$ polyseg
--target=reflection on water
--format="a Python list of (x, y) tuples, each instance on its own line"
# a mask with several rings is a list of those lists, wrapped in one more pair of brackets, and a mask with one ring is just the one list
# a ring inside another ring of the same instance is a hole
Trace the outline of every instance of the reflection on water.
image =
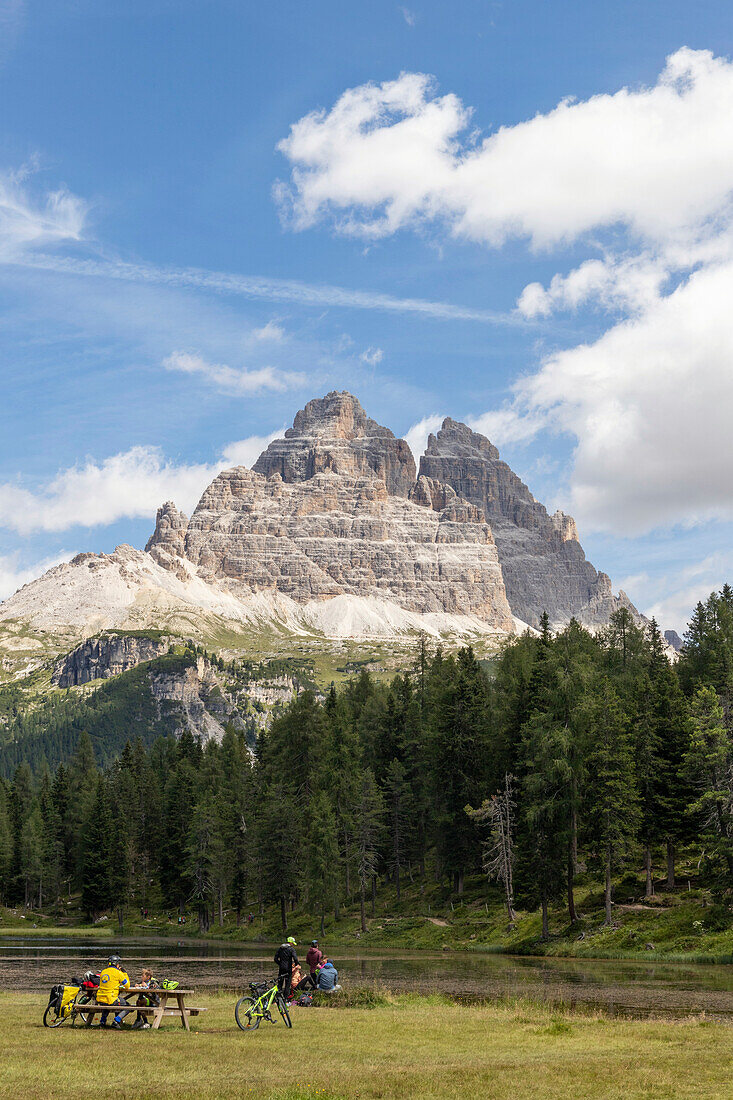
[[(332, 953), (345, 985), (382, 984), (396, 991), (443, 992), (458, 996), (481, 997), (525, 996), (573, 1005), (580, 1004), (633, 1015), (703, 1013), (733, 1018), (733, 966), (660, 963), (656, 962), (530, 958), (488, 954), (449, 952), (442, 954), (337, 949)], [(159, 977), (172, 977), (195, 988), (239, 990), (250, 981), (273, 976), (275, 944), (234, 945), (192, 941), (128, 939), (115, 945), (131, 974), (150, 964)], [(19, 937), (0, 939), (0, 987), (4, 989), (46, 990), (54, 982), (67, 980), (89, 968), (101, 967), (114, 944), (65, 939)]]

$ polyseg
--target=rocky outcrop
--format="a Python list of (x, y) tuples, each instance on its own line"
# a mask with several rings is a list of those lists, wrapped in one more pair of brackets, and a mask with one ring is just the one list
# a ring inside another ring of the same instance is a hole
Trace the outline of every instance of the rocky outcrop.
[(384, 481), (389, 494), (406, 497), (415, 482), (415, 463), (408, 444), (367, 416), (358, 400), (350, 393), (333, 391), (322, 398), (310, 401), (295, 417), (293, 427), (285, 432), (284, 438), (273, 441), (259, 458), (252, 469), (268, 478), (277, 472), (285, 483), (308, 481), (320, 473), (326, 472), (351, 477), (375, 475)]
[(106, 679), (132, 669), (142, 662), (151, 660), (168, 650), (171, 639), (141, 635), (137, 636), (109, 633), (87, 640), (56, 662), (52, 675), (52, 684), (61, 688), (75, 687), (100, 679)]
[(548, 613), (551, 623), (558, 625), (574, 617), (590, 626), (604, 624), (621, 605), (637, 613), (624, 593), (614, 596), (609, 578), (596, 570), (587, 560), (579, 542), (575, 520), (560, 511), (550, 516), (544, 506), (535, 499), (528, 488), (500, 457), (498, 450), (484, 436), (447, 417), (437, 435), (431, 434), (420, 464), (420, 474), (453, 488), (457, 494), (481, 509), (492, 530), (502, 568), (508, 600), (515, 616), (536, 627), (543, 610)]
[(159, 715), (174, 720), (176, 727), (175, 732), (180, 735), (186, 728), (203, 742), (212, 739), (220, 741), (224, 734), (224, 729), (233, 709), (222, 693), (216, 675), (209, 662), (202, 657), (198, 657), (195, 661), (183, 668), (165, 669), (152, 668), (150, 675), (151, 691), (158, 707)]
[(203, 494), (187, 528), (185, 554), (201, 578), (214, 580), (233, 593), (278, 591), (301, 603), (346, 594), (390, 600), (411, 611), (475, 615), (492, 623), (497, 630), (511, 630), (512, 622), (491, 531), (480, 510), (449, 492), (436, 491), (425, 479), (411, 500), (389, 494), (384, 480), (373, 472), (361, 478), (321, 471), (304, 482), (285, 482), (277, 471), (268, 477), (240, 467), (221, 473)]
[(673, 649), (675, 653), (679, 653), (684, 644), (677, 631), (672, 629), (664, 630), (664, 638), (668, 645)]

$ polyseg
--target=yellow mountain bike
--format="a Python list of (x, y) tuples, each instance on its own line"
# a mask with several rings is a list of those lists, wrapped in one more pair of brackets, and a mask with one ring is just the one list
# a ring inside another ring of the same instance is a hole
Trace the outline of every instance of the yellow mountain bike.
[(240, 1029), (244, 1031), (252, 1031), (258, 1028), (262, 1020), (266, 1020), (271, 1023), (275, 1023), (271, 1010), (275, 1004), (286, 1027), (291, 1029), (292, 1023), (284, 996), (277, 983), (271, 986), (266, 983), (249, 983), (251, 995), (240, 998), (235, 1007), (235, 1019)]

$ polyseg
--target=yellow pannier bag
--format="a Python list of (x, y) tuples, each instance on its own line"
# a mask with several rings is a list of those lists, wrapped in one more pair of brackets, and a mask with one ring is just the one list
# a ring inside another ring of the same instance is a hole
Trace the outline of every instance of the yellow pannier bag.
[(64, 1017), (68, 1016), (75, 998), (79, 991), (80, 986), (64, 986), (61, 1001), (59, 1012), (58, 1014)]

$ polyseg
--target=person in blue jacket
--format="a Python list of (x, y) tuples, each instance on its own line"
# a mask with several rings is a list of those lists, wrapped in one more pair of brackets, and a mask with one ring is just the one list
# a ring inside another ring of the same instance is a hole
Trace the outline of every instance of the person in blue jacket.
[(332, 960), (326, 959), (320, 968), (318, 974), (318, 989), (321, 991), (332, 992), (338, 988), (338, 972), (334, 966)]

